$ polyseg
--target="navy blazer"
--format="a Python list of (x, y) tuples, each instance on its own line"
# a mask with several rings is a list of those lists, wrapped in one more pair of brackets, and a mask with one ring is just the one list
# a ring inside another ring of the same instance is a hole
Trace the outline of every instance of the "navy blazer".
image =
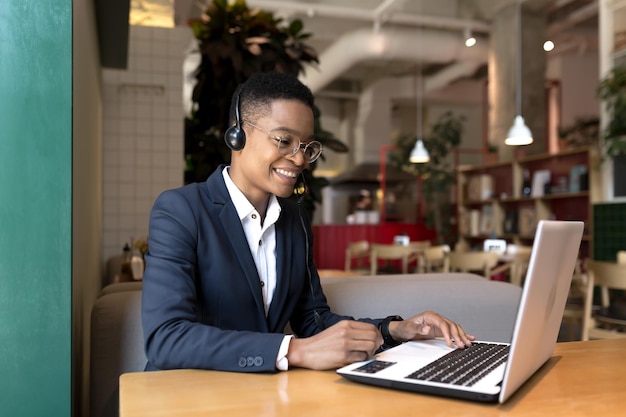
[[(313, 237), (307, 217), (293, 200), (279, 199), (281, 213), (276, 225), (277, 286), (266, 318), (264, 307), (260, 279), (239, 218), (222, 176), (222, 165), (203, 183), (196, 183), (162, 193), (156, 200), (151, 212), (149, 231), (149, 251), (146, 255), (146, 270), (143, 278), (142, 319), (146, 353), (148, 360), (147, 370), (181, 368), (193, 368), (248, 372), (275, 371), (275, 363), (288, 321), (296, 336), (307, 337), (320, 331), (314, 320), (314, 310), (319, 313), (327, 327), (349, 317), (332, 314), (328, 306), (313, 259)], [(307, 234), (309, 252), (305, 253)]]

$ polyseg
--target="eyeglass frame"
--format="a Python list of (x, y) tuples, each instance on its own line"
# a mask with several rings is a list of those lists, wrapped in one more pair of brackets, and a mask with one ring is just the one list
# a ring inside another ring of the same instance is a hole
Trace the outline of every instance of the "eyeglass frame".
[[(276, 141), (276, 145), (279, 152), (282, 156), (289, 157), (295, 156), (298, 150), (302, 150), (303, 154), (305, 157), (305, 162), (309, 164), (315, 162), (322, 154), (323, 150), (323, 146), (321, 142), (314, 140), (304, 143), (301, 138), (297, 135), (293, 133), (289, 132), (283, 128), (277, 130), (284, 130), (298, 140), (298, 146), (293, 148), (291, 151), (283, 155), (279, 147), (281, 142), (284, 139), (277, 135), (272, 133), (273, 130), (268, 131), (260, 127), (249, 121), (245, 120), (241, 123), (248, 124), (254, 128), (268, 135), (272, 139)], [(308, 161), (306, 159), (307, 154), (306, 153), (307, 148), (313, 144), (319, 145), (319, 153), (315, 157)]]

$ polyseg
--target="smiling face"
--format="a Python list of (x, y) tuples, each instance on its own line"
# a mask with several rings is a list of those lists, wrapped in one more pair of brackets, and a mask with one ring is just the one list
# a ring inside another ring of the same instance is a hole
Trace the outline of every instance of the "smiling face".
[[(298, 175), (309, 166), (305, 161), (303, 152), (299, 151), (293, 156), (282, 156), (279, 152), (276, 141), (266, 132), (287, 131), (300, 138), (304, 144), (313, 140), (314, 122), (313, 112), (308, 105), (296, 100), (279, 99), (272, 101), (269, 107), (269, 111), (253, 120), (244, 118), (243, 127), (246, 133), (246, 143), (242, 151), (233, 151), (229, 174), (232, 180), (259, 212), (264, 215), (271, 194), (281, 197), (288, 197), (292, 194)], [(257, 128), (252, 126), (247, 122), (253, 123)]]

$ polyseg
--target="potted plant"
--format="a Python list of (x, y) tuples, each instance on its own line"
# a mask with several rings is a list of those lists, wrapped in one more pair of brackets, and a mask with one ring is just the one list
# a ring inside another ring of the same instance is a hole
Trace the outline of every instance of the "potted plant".
[(559, 129), (558, 133), (560, 141), (560, 146), (561, 150), (572, 148), (595, 145), (598, 141), (599, 137), (599, 119), (596, 117), (578, 117), (572, 125)]
[[(229, 1), (225, 0), (214, 0), (207, 5), (203, 18), (190, 22), (202, 58), (195, 75), (197, 81), (192, 96), (193, 105), (192, 116), (185, 121), (185, 134), (186, 182), (204, 181), (219, 165), (230, 161), (230, 152), (223, 139), (223, 134), (229, 123), (228, 117), (232, 95), (238, 85), (244, 82), (254, 73), (275, 70), (297, 76), (304, 68), (305, 64), (314, 64), (318, 62), (316, 51), (304, 42), (312, 35), (303, 31), (303, 23), (299, 20), (293, 20), (288, 24), (270, 12), (248, 8), (244, 0)], [(311, 217), (316, 203), (321, 201), (321, 188), (329, 183), (326, 179), (313, 176), (316, 162), (309, 171), (305, 171), (306, 183), (309, 192), (302, 203)], [(328, 132), (322, 129), (319, 118), (319, 110), (315, 108), (315, 135), (327, 151), (348, 152), (348, 147)], [(304, 184), (298, 183), (295, 188), (303, 188)]]
[(486, 148), (486, 152), (484, 155), (484, 159), (483, 163), (486, 164), (494, 164), (498, 162), (498, 146), (493, 144), (489, 143)]
[(614, 158), (626, 155), (626, 68), (620, 67), (614, 67), (606, 77), (601, 80), (598, 90), (600, 98), (603, 100), (608, 117), (608, 121), (605, 126), (603, 134), (603, 149), (607, 157)]
[(437, 121), (433, 126), (430, 135), (424, 139), (424, 144), (429, 153), (430, 161), (422, 164), (416, 164), (409, 162), (409, 156), (417, 138), (413, 136), (400, 136), (396, 143), (398, 150), (389, 153), (389, 164), (395, 167), (411, 173), (421, 178), (423, 202), (425, 207), (424, 220), (426, 225), (436, 230), (438, 243), (451, 245), (457, 240), (452, 225), (453, 219), (455, 219), (454, 208), (451, 199), (451, 188), (456, 182), (455, 168), (448, 157), (453, 150), (459, 147), (463, 130), (464, 116), (446, 112)]

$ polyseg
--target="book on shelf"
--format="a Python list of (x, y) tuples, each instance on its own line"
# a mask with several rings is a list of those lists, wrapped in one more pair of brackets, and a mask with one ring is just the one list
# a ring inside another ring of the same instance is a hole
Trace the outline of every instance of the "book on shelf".
[(551, 179), (551, 172), (548, 170), (539, 170), (534, 173), (533, 178), (531, 194), (532, 197), (540, 197), (544, 196), (545, 192), (546, 186), (549, 186)]
[(494, 184), (492, 175), (483, 174), (478, 175), (474, 175), (469, 178), (468, 185), (468, 200), (473, 201), (479, 201), (488, 199), (492, 197), (494, 192)]
[(506, 234), (518, 234), (518, 214), (517, 210), (507, 210), (503, 222), (503, 232)]
[(494, 210), (492, 205), (484, 205), (481, 210), (480, 217), (480, 233), (486, 235), (490, 235), (495, 233), (494, 216)]
[(584, 165), (574, 165), (570, 170), (569, 187), (569, 191), (573, 193), (583, 191), (588, 189), (588, 182), (587, 167)]
[(518, 231), (520, 236), (529, 237), (535, 236), (534, 235), (537, 224), (537, 215), (536, 211), (534, 207), (520, 207), (518, 215)]
[(480, 219), (481, 215), (480, 210), (474, 209), (470, 211), (469, 232), (470, 236), (478, 236), (480, 233)]

